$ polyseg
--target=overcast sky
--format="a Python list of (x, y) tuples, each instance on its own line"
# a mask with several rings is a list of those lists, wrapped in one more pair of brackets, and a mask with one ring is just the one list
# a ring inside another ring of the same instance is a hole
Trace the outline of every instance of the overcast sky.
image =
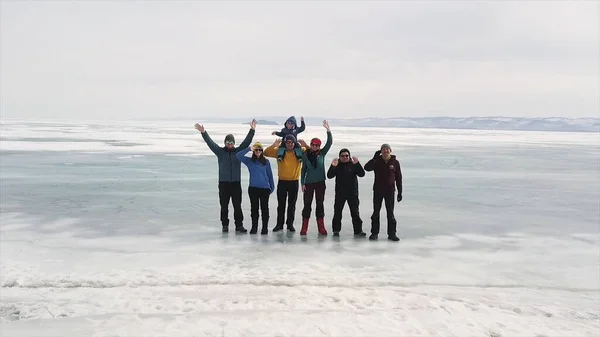
[(421, 2), (399, 1), (375, 2), (343, 1), (321, 2), (297, 1), (234, 2), (182, 1), (1, 1), (0, 80), (2, 118), (91, 118), (95, 119), (283, 115), (339, 117), (394, 116), (539, 116), (600, 117), (600, 8), (599, 1), (444, 1)]

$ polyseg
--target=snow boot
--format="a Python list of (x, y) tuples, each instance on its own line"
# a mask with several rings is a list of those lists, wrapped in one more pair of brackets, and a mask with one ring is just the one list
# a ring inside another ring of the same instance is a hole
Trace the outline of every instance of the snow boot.
[(238, 225), (240, 226), (236, 226), (235, 231), (238, 233), (242, 233), (244, 234), (248, 232), (242, 225)]
[(265, 235), (268, 234), (268, 227), (266, 224), (262, 226), (261, 235)]
[(251, 231), (250, 229), (250, 234), (257, 234), (258, 226), (258, 224), (252, 224)]
[(303, 218), (302, 221), (302, 226), (301, 230), (300, 235), (306, 235), (308, 230), (309, 220), (309, 218)]
[(327, 235), (327, 233), (326, 229), (324, 225), (324, 219), (322, 218), (317, 218), (317, 222), (319, 234), (322, 235)]

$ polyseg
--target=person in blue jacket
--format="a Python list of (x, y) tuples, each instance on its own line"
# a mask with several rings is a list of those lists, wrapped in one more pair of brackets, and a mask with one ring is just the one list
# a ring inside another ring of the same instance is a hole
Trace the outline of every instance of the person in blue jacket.
[[(274, 179), (270, 163), (263, 154), (263, 147), (261, 143), (257, 142), (246, 152), (238, 152), (236, 155), (241, 162), (247, 166), (249, 173), (249, 184), (248, 191), (251, 207), (251, 214), (252, 226), (249, 234), (256, 234), (258, 229), (259, 211), (259, 203), (260, 208), (262, 223), (261, 235), (266, 235), (268, 232), (269, 210), (269, 198), (275, 189)], [(245, 156), (249, 151), (253, 152), (251, 157)]]
[(241, 163), (236, 156), (236, 154), (246, 149), (250, 144), (255, 134), (256, 120), (252, 119), (251, 127), (247, 135), (239, 147), (235, 147), (235, 137), (231, 134), (226, 135), (224, 140), (225, 146), (221, 147), (214, 142), (208, 134), (203, 125), (196, 123), (195, 128), (200, 131), (204, 140), (211, 151), (217, 156), (219, 169), (218, 173), (219, 177), (218, 185), (220, 205), (220, 217), (223, 232), (229, 232), (229, 219), (228, 215), (230, 199), (234, 210), (235, 231), (241, 233), (247, 233), (247, 231), (243, 226), (243, 215), (241, 207), (242, 196), (241, 183)]

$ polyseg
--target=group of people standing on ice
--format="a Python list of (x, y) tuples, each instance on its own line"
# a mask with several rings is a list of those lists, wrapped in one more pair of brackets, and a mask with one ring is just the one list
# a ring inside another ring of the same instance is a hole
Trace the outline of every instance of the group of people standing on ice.
[[(351, 156), (350, 150), (344, 148), (339, 151), (338, 158), (334, 158), (326, 172), (325, 167), (325, 157), (329, 151), (333, 142), (332, 134), (328, 122), (323, 122), (327, 137), (325, 144), (318, 138), (312, 138), (308, 145), (297, 135), (304, 131), (306, 127), (303, 116), (299, 127), (294, 116), (286, 120), (282, 129), (271, 134), (280, 137), (271, 145), (265, 148), (259, 141), (250, 146), (255, 133), (256, 119), (250, 123), (250, 130), (240, 145), (236, 148), (234, 135), (225, 135), (224, 146), (217, 145), (211, 138), (203, 125), (195, 124), (195, 128), (199, 131), (211, 151), (217, 156), (219, 172), (218, 188), (221, 212), (220, 217), (223, 232), (229, 232), (229, 201), (233, 204), (235, 230), (239, 233), (248, 233), (243, 224), (241, 174), (241, 163), (247, 167), (249, 174), (248, 196), (250, 200), (252, 226), (249, 234), (257, 234), (259, 227), (259, 211), (262, 222), (261, 235), (268, 235), (269, 209), (269, 197), (273, 192), (277, 191), (277, 219), (273, 232), (283, 231), (285, 223), (288, 232), (296, 232), (294, 225), (297, 199), (301, 187), (303, 194), (302, 225), (299, 235), (307, 235), (314, 200), (317, 225), (319, 235), (328, 235), (324, 220), (324, 202), (327, 179), (335, 179), (334, 215), (332, 221), (333, 236), (338, 236), (341, 230), (342, 210), (347, 202), (349, 206), (355, 237), (366, 237), (362, 227), (363, 223), (359, 211), (359, 198), (358, 177), (365, 177), (365, 171), (374, 171), (373, 198), (373, 212), (371, 216), (371, 231), (370, 240), (377, 240), (380, 230), (380, 214), (383, 202), (386, 208), (388, 240), (399, 241), (396, 232), (396, 220), (394, 214), (394, 201), (400, 202), (402, 198), (402, 174), (400, 165), (389, 144), (382, 144), (380, 148), (363, 167), (356, 156)], [(266, 157), (277, 158), (278, 179), (276, 187), (270, 162)]]

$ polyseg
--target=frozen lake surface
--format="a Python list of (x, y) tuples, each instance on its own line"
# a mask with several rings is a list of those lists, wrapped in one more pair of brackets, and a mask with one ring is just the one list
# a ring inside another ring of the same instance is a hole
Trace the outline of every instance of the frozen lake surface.
[[(598, 336), (600, 329), (600, 160), (600, 135), (592, 133), (573, 133), (332, 127), (334, 143), (326, 159), (328, 163), (345, 146), (365, 164), (382, 142), (389, 143), (403, 166), (404, 200), (396, 206), (400, 243), (353, 238), (348, 208), (344, 210), (341, 238), (318, 237), (314, 218), (308, 236), (271, 232), (266, 236), (220, 232), (215, 159), (193, 127), (195, 121), (159, 122), (68, 123), (3, 120), (0, 131), (0, 336), (455, 336)], [(361, 213), (366, 233), (370, 228), (372, 172), (360, 179)], [(210, 124), (205, 127), (218, 144), (230, 131), (240, 143), (249, 128), (244, 125)], [(327, 180), (326, 227), (331, 228), (334, 182)], [(249, 228), (248, 175), (244, 167), (242, 177), (245, 224)], [(272, 126), (258, 126), (255, 140), (270, 144)], [(325, 137), (323, 126), (309, 124), (302, 138)], [(277, 199), (272, 195), (269, 208), (275, 213)], [(295, 218), (300, 219), (301, 197)]]

